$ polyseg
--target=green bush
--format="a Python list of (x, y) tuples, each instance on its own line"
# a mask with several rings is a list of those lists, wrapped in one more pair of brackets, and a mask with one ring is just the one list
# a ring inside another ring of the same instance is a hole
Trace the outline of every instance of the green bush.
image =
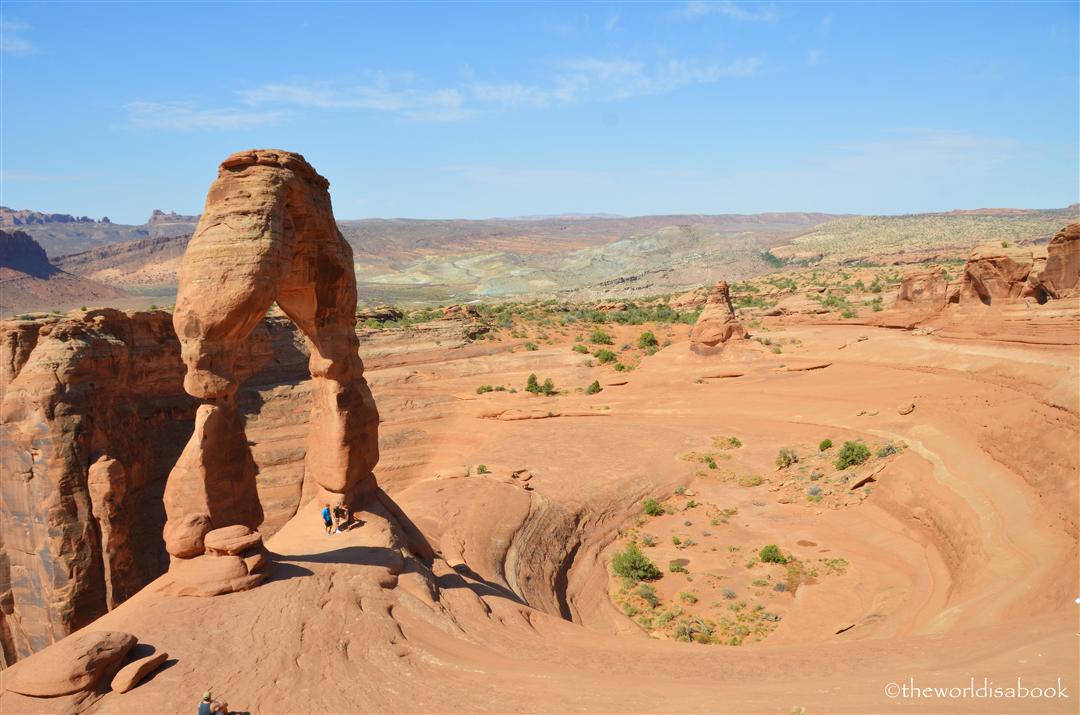
[(779, 453), (775, 461), (776, 465), (781, 468), (785, 468), (797, 462), (798, 462), (798, 456), (794, 450), (787, 448), (782, 448)]
[(524, 343), (524, 349), (527, 351), (534, 351), (538, 350), (538, 345), (534, 342), (531, 341)]
[(540, 388), (540, 392), (545, 395), (548, 396), (556, 392), (554, 384), (552, 378), (546, 378), (543, 384)]
[(764, 563), (772, 563), (783, 564), (787, 563), (787, 559), (782, 553), (777, 545), (773, 544), (769, 544), (762, 548), (759, 553), (760, 560)]
[(593, 355), (598, 359), (601, 364), (606, 364), (614, 362), (616, 359), (616, 354), (610, 350), (605, 349), (601, 349), (594, 352)]
[(651, 534), (642, 534), (641, 541), (643, 546), (650, 547), (655, 546), (657, 542), (656, 537)]
[(529, 375), (525, 389), (528, 392), (535, 394), (540, 394), (541, 390), (536, 374), (533, 373)]
[(583, 354), (588, 354), (588, 349), (585, 345), (579, 344), (575, 344), (572, 349), (576, 352)]
[(644, 349), (651, 347), (654, 347), (658, 345), (658, 341), (654, 334), (650, 331), (646, 331), (640, 335), (637, 341), (637, 347)]
[(592, 330), (590, 337), (590, 342), (603, 345), (612, 345), (613, 341), (612, 337), (604, 331), (599, 329)]
[(493, 386), (487, 384), (481, 385), (476, 388), (476, 394), (483, 394), (494, 391)]
[(822, 440), (819, 444), (819, 451), (825, 451), (829, 449), (833, 446), (831, 439), (827, 439)]
[(635, 591), (637, 595), (646, 601), (650, 607), (655, 608), (661, 604), (661, 601), (657, 595), (654, 587), (649, 584), (642, 583), (637, 586)]
[(622, 577), (633, 581), (652, 580), (660, 578), (661, 574), (659, 568), (640, 551), (636, 544), (630, 542), (624, 551), (615, 554), (612, 560), (612, 568), (615, 574)]
[(664, 507), (655, 499), (646, 499), (643, 504), (643, 508), (645, 513), (650, 516), (659, 516), (665, 513)]
[(688, 573), (688, 571), (684, 565), (678, 561), (674, 560), (669, 562), (669, 571), (672, 573)]
[(843, 470), (851, 466), (861, 464), (870, 458), (870, 451), (864, 443), (857, 441), (846, 441), (838, 453), (834, 463), (835, 468), (839, 470)]
[(601, 392), (603, 388), (599, 384), (598, 380), (594, 380), (585, 390), (586, 395), (592, 395)]
[(490, 472), (485, 464), (481, 464), (477, 466), (477, 474), (489, 474)]

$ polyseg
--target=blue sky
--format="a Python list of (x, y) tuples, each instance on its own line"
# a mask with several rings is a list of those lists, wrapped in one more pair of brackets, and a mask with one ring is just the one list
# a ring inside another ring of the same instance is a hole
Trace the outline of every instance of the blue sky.
[(301, 152), (329, 179), (337, 217), (480, 217), (579, 212), (628, 214), (804, 211), (903, 213), (989, 206), (1056, 207), (1080, 200), (1078, 3), (750, 3), (430, 4), (62, 3), (4, 1), (0, 29), (2, 72), (2, 204), (141, 223), (153, 208), (199, 213), (218, 163), (233, 150), (273, 146)]

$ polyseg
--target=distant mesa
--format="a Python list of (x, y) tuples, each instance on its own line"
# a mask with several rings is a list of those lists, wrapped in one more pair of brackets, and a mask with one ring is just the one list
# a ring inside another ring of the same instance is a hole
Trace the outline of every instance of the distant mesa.
[(0, 227), (9, 227), (54, 224), (93, 224), (97, 223), (108, 224), (112, 222), (107, 217), (96, 220), (87, 216), (76, 217), (68, 214), (46, 213), (29, 210), (14, 210), (7, 207), (0, 206)]
[(150, 226), (180, 223), (191, 224), (198, 223), (200, 215), (182, 215), (175, 212), (164, 212), (158, 209), (154, 209), (146, 223), (146, 225)]

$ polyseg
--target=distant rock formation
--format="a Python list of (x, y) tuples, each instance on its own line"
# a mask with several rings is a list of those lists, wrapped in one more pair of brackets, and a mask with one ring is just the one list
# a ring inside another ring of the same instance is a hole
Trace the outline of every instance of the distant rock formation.
[(1039, 277), (1039, 283), (1050, 297), (1058, 299), (1074, 296), (1080, 289), (1080, 223), (1072, 223), (1060, 230), (1048, 244), (1046, 264)]
[(29, 210), (14, 210), (7, 207), (0, 206), (0, 226), (7, 227), (51, 224), (56, 223), (67, 224), (82, 223), (86, 224), (103, 223), (111, 223), (106, 216), (99, 222), (87, 216), (76, 217), (68, 214), (50, 214)]
[(259, 544), (236, 556), (199, 551), (198, 545), (211, 530), (238, 525), (254, 530), (264, 519), (256, 488), (254, 464), (234, 398), (238, 383), (234, 365), (255, 327), (274, 302), (296, 323), (309, 342), (312, 402), (306, 470), (334, 502), (354, 503), (375, 493), (377, 486), (372, 471), (378, 459), (378, 414), (363, 373), (354, 326), (357, 296), (351, 249), (334, 222), (327, 182), (300, 155), (276, 150), (253, 150), (234, 154), (225, 160), (208, 194), (206, 209), (181, 262), (174, 323), (187, 369), (183, 387), (203, 403), (197, 411), (195, 432), (170, 475), (165, 491), (166, 547), (174, 558), (170, 567), (176, 593), (211, 595), (251, 587), (267, 575), (268, 561), (258, 558)]
[(121, 289), (67, 273), (53, 265), (41, 245), (26, 232), (0, 230), (0, 314), (9, 314), (27, 310), (55, 309), (97, 300), (122, 298), (126, 295)]
[[(170, 314), (160, 311), (141, 313), (102, 309), (74, 315), (0, 322), (0, 614), (0, 665), (7, 665), (45, 647), (110, 610), (167, 570), (168, 557), (161, 534), (166, 520), (161, 498), (168, 474), (193, 430), (197, 403), (182, 389), (185, 370)], [(306, 347), (292, 322), (281, 318), (262, 320), (239, 356), (234, 373), (243, 383), (235, 397), (259, 472), (256, 483), (265, 515), (261, 531), (270, 535), (296, 512), (304, 492), (304, 444), (309, 390)]]
[(175, 223), (189, 223), (193, 224), (198, 222), (201, 216), (197, 215), (181, 215), (174, 212), (164, 212), (158, 209), (154, 209), (145, 224), (151, 226)]
[(47, 278), (58, 271), (51, 265), (44, 249), (28, 234), (22, 231), (8, 231), (0, 230), (0, 268), (8, 268), (36, 278)]
[(1076, 310), (1075, 300), (1065, 300), (1050, 313), (1033, 311), (1041, 305), (1064, 299), (1074, 299), (1080, 295), (1080, 223), (1072, 223), (1060, 229), (1047, 247), (1019, 245), (982, 245), (972, 250), (958, 281), (949, 282), (944, 269), (918, 270), (904, 275), (895, 303), (874, 321), (888, 327), (912, 328), (922, 324), (931, 324), (944, 335), (961, 336), (977, 335), (1006, 339), (1075, 345), (1080, 339), (1060, 317)]
[(720, 281), (714, 286), (698, 319), (691, 333), (690, 340), (690, 349), (695, 353), (701, 355), (711, 355), (720, 353), (729, 341), (746, 339), (749, 333), (737, 320), (730, 296), (729, 287), (726, 282)]

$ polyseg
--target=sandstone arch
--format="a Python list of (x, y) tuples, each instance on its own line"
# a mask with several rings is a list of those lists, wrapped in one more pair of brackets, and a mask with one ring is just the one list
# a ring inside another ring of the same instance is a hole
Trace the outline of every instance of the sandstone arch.
[[(251, 150), (230, 155), (223, 163), (207, 197), (205, 210), (182, 260), (174, 322), (186, 366), (185, 391), (204, 401), (198, 412), (194, 434), (169, 477), (165, 495), (167, 548), (174, 558), (200, 557), (204, 535), (210, 530), (239, 524), (255, 530), (263, 519), (255, 486), (254, 467), (233, 396), (238, 386), (233, 367), (240, 348), (274, 302), (297, 324), (309, 343), (312, 405), (305, 470), (321, 487), (347, 501), (360, 500), (376, 491), (373, 469), (378, 459), (378, 413), (364, 377), (355, 331), (356, 287), (351, 248), (339, 233), (333, 216), (327, 181), (298, 154), (275, 150)], [(248, 585), (239, 569), (226, 570), (239, 588)]]

